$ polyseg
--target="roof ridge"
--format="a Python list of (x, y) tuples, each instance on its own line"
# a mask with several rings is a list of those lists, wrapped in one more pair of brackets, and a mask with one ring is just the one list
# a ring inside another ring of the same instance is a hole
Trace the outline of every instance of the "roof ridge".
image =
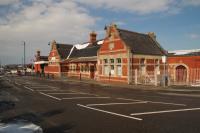
[(117, 28), (117, 30), (122, 30), (126, 32), (134, 33), (144, 35), (148, 35), (148, 34), (137, 32), (124, 29)]
[(73, 46), (75, 44), (68, 44), (56, 43), (56, 45), (64, 45), (69, 46), (69, 45)]

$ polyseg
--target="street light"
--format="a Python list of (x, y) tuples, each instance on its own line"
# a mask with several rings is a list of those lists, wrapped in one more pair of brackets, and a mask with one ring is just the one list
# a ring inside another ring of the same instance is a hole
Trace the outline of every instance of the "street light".
[(24, 60), (26, 60), (25, 53), (25, 45), (26, 45), (25, 41), (23, 41), (24, 51), (24, 59), (23, 57), (24, 61), (23, 64), (24, 62), (23, 66), (24, 64), (24, 72), (25, 70), (26, 61)]
[(163, 78), (164, 82), (163, 84), (165, 88), (166, 86), (166, 63), (167, 59), (166, 55), (164, 56), (162, 56), (162, 63), (164, 63), (164, 80)]

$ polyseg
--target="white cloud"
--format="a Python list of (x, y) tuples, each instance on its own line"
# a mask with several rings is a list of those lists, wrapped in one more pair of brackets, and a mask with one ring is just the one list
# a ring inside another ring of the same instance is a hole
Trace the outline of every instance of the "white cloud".
[(73, 0), (80, 3), (91, 6), (91, 7), (104, 8), (110, 9), (114, 11), (120, 11), (118, 10), (124, 11), (128, 11), (132, 13), (136, 13), (141, 15), (155, 13), (163, 12), (171, 14), (176, 14), (180, 12), (181, 10), (182, 9), (188, 6), (200, 6), (200, 0)]
[(115, 10), (121, 10), (133, 12), (136, 12), (140, 14), (147, 14), (155, 12), (165, 11), (168, 10), (173, 3), (174, 0), (74, 0), (84, 4), (86, 4), (97, 7), (103, 7)]
[(191, 6), (189, 5), (194, 6), (200, 6), (200, 0), (182, 0), (183, 5), (187, 6)]
[(53, 2), (53, 0), (46, 0), (42, 1), (38, 0), (33, 2), (32, 6), (22, 5), (21, 7), (22, 9), (18, 12), (13, 12), (7, 15), (7, 19), (6, 24), (0, 24), (0, 46), (1, 44), (0, 55), (5, 57), (7, 53), (7, 55), (15, 57), (12, 61), (18, 59), (18, 61), (21, 61), (22, 44), (22, 41), (26, 41), (27, 45), (27, 51), (28, 55), (26, 56), (34, 57), (34, 52), (38, 49), (44, 50), (43, 53), (47, 54), (49, 51), (48, 46), (48, 42), (54, 39), (60, 42), (64, 43), (87, 41), (86, 38), (90, 38), (86, 35), (91, 31), (91, 27), (95, 25), (96, 19), (88, 14), (86, 9), (78, 6), (75, 2), (69, 1)]
[(190, 35), (189, 33), (189, 37), (194, 40), (199, 39), (200, 39), (200, 34), (195, 33), (191, 33)]
[(0, 0), (0, 5), (5, 5), (14, 4), (20, 1), (18, 0)]

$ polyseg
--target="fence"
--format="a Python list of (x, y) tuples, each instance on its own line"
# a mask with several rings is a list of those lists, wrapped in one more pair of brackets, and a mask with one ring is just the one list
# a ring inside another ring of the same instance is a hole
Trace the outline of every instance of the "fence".
[(132, 76), (132, 83), (136, 85), (142, 84), (143, 85), (154, 85), (156, 86), (165, 85), (163, 84), (167, 85), (168, 83), (167, 73), (166, 76), (164, 76), (164, 72), (163, 70), (161, 71), (156, 70), (150, 71), (146, 71), (144, 72), (140, 70), (136, 69), (134, 71), (133, 69)]
[(169, 75), (169, 80), (170, 78), (171, 85), (200, 85), (200, 68), (197, 68), (193, 69), (188, 69), (190, 70), (184, 69), (175, 69), (174, 72)]

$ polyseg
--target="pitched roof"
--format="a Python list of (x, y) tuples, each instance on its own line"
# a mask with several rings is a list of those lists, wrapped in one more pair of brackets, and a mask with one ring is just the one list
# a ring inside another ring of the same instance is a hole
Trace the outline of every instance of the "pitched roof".
[(72, 59), (67, 62), (96, 62), (97, 61), (97, 57), (95, 56), (91, 56), (89, 57), (80, 57), (73, 59)]
[(155, 41), (157, 40), (152, 39), (149, 35), (135, 32), (125, 30), (121, 29), (117, 29), (122, 40), (131, 48), (132, 52), (133, 53), (137, 54), (154, 55), (163, 55), (165, 54), (164, 49), (160, 46), (158, 42)]
[(43, 61), (48, 61), (48, 56), (40, 56), (40, 60)]
[(169, 51), (169, 56), (200, 56), (200, 49), (195, 49), (191, 50), (181, 50)]
[(70, 52), (72, 47), (74, 46), (71, 44), (60, 44), (56, 43), (57, 51), (58, 49), (58, 54), (60, 55), (61, 59), (66, 59)]
[(100, 46), (100, 44), (99, 46), (96, 42), (96, 44), (89, 45), (89, 46), (83, 49), (79, 49), (75, 48), (74, 49), (70, 56), (70, 58), (86, 57), (97, 56), (97, 51), (99, 50)]

